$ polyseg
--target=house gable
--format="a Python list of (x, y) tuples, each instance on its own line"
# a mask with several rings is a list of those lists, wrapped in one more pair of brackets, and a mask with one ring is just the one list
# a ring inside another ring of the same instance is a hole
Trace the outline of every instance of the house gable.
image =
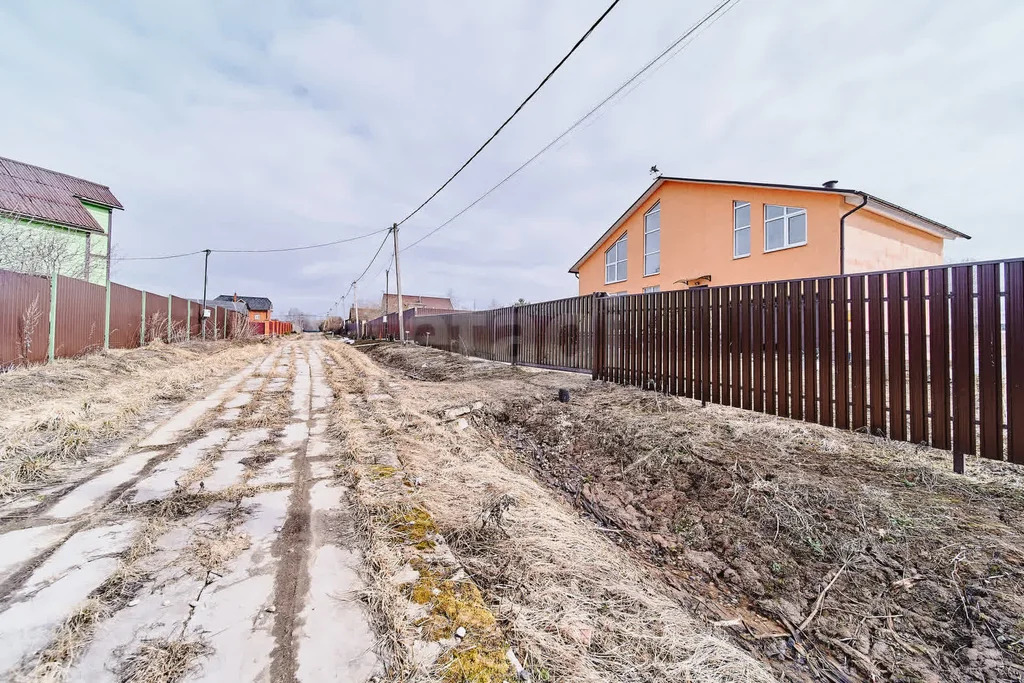
[[(968, 236), (868, 193), (834, 188), (676, 178), (658, 178), (569, 270), (579, 276), (581, 295), (595, 291), (639, 293), (691, 286), (699, 277), (701, 283), (729, 284), (833, 275), (841, 272), (840, 218), (860, 203), (868, 202), (849, 219), (873, 220), (897, 227), (886, 232), (886, 239), (914, 245), (906, 249), (875, 245), (876, 260), (889, 268), (909, 267), (940, 258), (942, 240)], [(660, 273), (644, 274), (645, 250), (644, 215), (656, 205), (660, 207), (660, 231), (648, 251), (659, 250)], [(606, 277), (606, 252), (626, 234), (626, 281), (609, 281)], [(767, 213), (782, 213), (785, 221), (773, 220)]]

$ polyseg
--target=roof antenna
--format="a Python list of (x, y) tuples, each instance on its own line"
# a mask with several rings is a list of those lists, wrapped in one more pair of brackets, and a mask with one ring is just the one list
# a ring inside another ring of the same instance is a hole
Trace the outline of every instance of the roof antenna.
[(649, 172), (653, 176), (658, 177), (662, 176), (660, 171), (657, 167), (656, 165), (652, 165)]
[(836, 180), (828, 180), (821, 185), (824, 187), (830, 189), (834, 189), (838, 183), (840, 181)]

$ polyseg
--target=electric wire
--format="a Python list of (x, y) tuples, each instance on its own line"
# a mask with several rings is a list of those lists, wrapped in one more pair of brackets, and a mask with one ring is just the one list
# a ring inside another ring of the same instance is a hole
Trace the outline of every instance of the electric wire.
[[(724, 0), (671, 43), (655, 57), (621, 84), (606, 97), (526, 161), (460, 211), (416, 240), (399, 250), (403, 252), (416, 246), (456, 220), (510, 180), (586, 121), (681, 43), (704, 27), (711, 20), (724, 14), (723, 10), (728, 11), (743, 0)], [(680, 53), (681, 49), (671, 55), (670, 59)]]
[(495, 131), (448, 179), (418, 206), (396, 224), (401, 226), (421, 210), (453, 181), (499, 134), (538, 92), (582, 44), (621, 0), (614, 0), (590, 27), (533, 90)]
[[(385, 232), (389, 232), (391, 228), (384, 228), (356, 236), (315, 244), (291, 247), (256, 249), (209, 249), (210, 253), (277, 253), (316, 249), (361, 240)], [(204, 253), (208, 250), (196, 251), (178, 254), (155, 256), (115, 257), (113, 261), (160, 260), (180, 258)]]

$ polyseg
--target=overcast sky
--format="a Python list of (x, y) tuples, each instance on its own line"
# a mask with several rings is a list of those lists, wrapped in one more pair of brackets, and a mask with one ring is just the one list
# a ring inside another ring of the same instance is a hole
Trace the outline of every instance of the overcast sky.
[[(605, 0), (281, 2), (191, 0), (169, 3), (8, 0), (0, 6), (0, 154), (107, 184), (127, 208), (114, 217), (115, 249), (120, 256), (158, 255), (208, 248), (262, 248), (316, 243), (366, 233), (398, 221), (436, 188), (500, 123), (603, 10)], [(652, 163), (668, 175), (814, 184), (830, 179), (868, 191), (974, 236), (947, 245), (947, 260), (1022, 256), (1021, 161), (1024, 157), (1024, 74), (1020, 61), (1024, 6), (1019, 0), (859, 0), (744, 0), (652, 76), (437, 235), (402, 254), (403, 291), (427, 295), (453, 294), (466, 307), (574, 295), (577, 281), (566, 270), (649, 184)], [(400, 231), (403, 243), (410, 243), (463, 208), (582, 115), (713, 6), (711, 0), (623, 0), (559, 73), (467, 171)], [(290, 254), (212, 256), (209, 292), (269, 296), (279, 314), (293, 306), (323, 314), (367, 264), (381, 238), (375, 237), (340, 246)], [(202, 258), (120, 262), (114, 279), (131, 286), (195, 297), (202, 294)], [(360, 299), (380, 299), (386, 263), (381, 257), (360, 287)]]

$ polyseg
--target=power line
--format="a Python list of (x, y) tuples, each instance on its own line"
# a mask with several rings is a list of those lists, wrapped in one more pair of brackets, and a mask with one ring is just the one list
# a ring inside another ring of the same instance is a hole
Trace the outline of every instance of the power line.
[[(460, 211), (418, 239), (402, 248), (401, 251), (409, 250), (441, 230), (471, 209), (523, 170), (577, 128), (611, 100), (679, 45), (707, 25), (716, 21), (743, 0), (724, 0), (629, 78), (621, 84), (599, 103), (522, 164)], [(669, 57), (669, 60), (681, 52), (681, 48)]]
[(385, 236), (374, 255), (369, 262), (358, 278), (355, 279), (355, 283), (361, 281), (376, 260), (385, 245), (390, 234), (390, 228), (388, 231), (389, 234)]
[(387, 227), (357, 236), (323, 243), (295, 247), (264, 249), (214, 249), (213, 252), (218, 253), (269, 253), (288, 252), (313, 249), (331, 246), (363, 239), (389, 230)]
[(397, 223), (398, 227), (402, 225), (416, 214), (451, 183), (497, 136), (538, 92), (559, 69), (590, 35), (621, 0), (614, 0), (609, 6), (533, 90), (518, 106), (512, 113), (482, 145), (435, 191), (410, 213)]
[(144, 260), (163, 260), (180, 258), (205, 253), (204, 250), (190, 252), (170, 255), (154, 256), (130, 257), (114, 257), (113, 261)]
[[(384, 232), (388, 232), (391, 228), (384, 228), (356, 236), (322, 243), (292, 247), (259, 249), (210, 249), (210, 253), (274, 253), (289, 252), (327, 247), (359, 240)], [(123, 257), (115, 257), (114, 261), (155, 260), (173, 259), (205, 253), (206, 249), (192, 252), (177, 254), (157, 256)]]

